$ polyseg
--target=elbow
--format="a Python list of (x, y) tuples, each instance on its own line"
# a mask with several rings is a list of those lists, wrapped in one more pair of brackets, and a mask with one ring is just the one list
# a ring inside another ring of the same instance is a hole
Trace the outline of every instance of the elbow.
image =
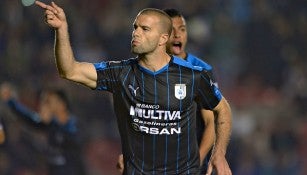
[(68, 66), (61, 66), (57, 65), (57, 68), (59, 75), (61, 78), (70, 80), (74, 77), (72, 76), (76, 76), (73, 74), (76, 72), (74, 68), (76, 68), (72, 65)]
[(60, 71), (59, 69), (59, 76), (63, 79), (71, 80), (72, 78), (72, 74), (64, 71)]
[(68, 79), (68, 74), (63, 71), (59, 71), (61, 70), (57, 71), (59, 72), (59, 76), (64, 79)]

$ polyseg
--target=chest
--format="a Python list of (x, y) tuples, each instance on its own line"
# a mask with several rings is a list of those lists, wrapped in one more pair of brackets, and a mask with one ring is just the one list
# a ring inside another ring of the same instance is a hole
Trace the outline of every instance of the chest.
[(126, 77), (125, 81), (122, 81), (122, 89), (126, 92), (127, 96), (133, 103), (143, 105), (159, 105), (159, 109), (176, 110), (180, 111), (191, 106), (195, 97), (197, 82), (195, 76), (190, 72), (176, 70), (174, 71), (167, 71), (157, 74), (152, 74), (140, 71), (133, 71)]

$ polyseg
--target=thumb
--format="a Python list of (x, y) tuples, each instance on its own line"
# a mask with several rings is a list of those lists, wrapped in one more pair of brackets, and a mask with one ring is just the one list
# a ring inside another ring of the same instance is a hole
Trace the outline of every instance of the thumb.
[(209, 163), (208, 166), (207, 170), (206, 175), (211, 175), (212, 173), (213, 168), (211, 163)]

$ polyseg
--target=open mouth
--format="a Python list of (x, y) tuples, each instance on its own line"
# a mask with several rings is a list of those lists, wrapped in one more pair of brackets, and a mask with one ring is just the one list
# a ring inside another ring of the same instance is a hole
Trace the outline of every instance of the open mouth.
[(181, 52), (182, 44), (181, 42), (176, 42), (172, 43), (172, 50), (173, 54), (179, 54)]
[(180, 42), (175, 42), (174, 44), (173, 42), (173, 47), (181, 48), (182, 47), (182, 43)]

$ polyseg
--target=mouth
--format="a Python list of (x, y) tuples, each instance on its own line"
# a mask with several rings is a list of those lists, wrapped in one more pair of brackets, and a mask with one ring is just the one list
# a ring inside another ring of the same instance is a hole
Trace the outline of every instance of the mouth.
[(173, 42), (171, 46), (172, 46), (171, 49), (172, 54), (175, 54), (176, 55), (181, 53), (182, 49), (182, 43), (180, 42)]
[(140, 43), (136, 40), (132, 40), (131, 43), (133, 46), (138, 45)]
[(171, 45), (173, 45), (173, 47), (180, 49), (181, 49), (182, 45), (182, 43), (180, 42), (175, 42)]

